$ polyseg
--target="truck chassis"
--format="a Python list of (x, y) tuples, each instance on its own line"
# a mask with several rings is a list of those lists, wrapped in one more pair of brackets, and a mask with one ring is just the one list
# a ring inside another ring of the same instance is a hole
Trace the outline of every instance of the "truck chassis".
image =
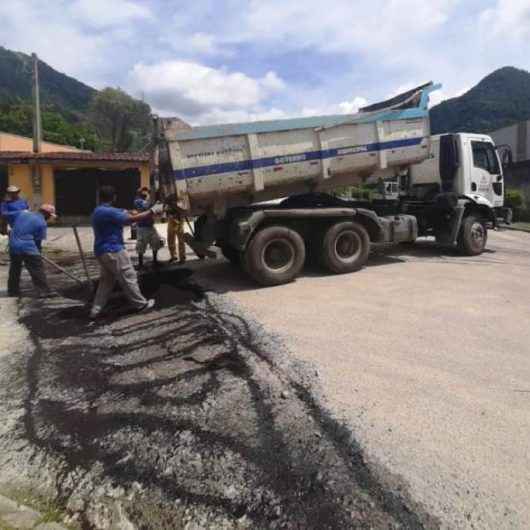
[(440, 245), (455, 246), (465, 255), (479, 255), (486, 246), (488, 228), (496, 226), (495, 216), (492, 210), (475, 203), (467, 197), (460, 198), (454, 194), (440, 194), (432, 201), (402, 200), (392, 205), (382, 204), (370, 210), (367, 204), (349, 201), (323, 194), (305, 194), (287, 198), (277, 205), (264, 204), (230, 209), (222, 220), (202, 215), (196, 222), (195, 237), (187, 242), (200, 254), (214, 242), (229, 261), (240, 266), (258, 283), (265, 286), (280, 285), (294, 280), (300, 273), (306, 262), (318, 263), (327, 271), (337, 274), (357, 271), (366, 263), (373, 245), (413, 242), (420, 236), (434, 236)]

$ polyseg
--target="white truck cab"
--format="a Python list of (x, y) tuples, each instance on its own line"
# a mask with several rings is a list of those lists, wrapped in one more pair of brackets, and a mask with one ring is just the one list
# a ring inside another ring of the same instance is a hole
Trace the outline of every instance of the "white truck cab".
[(470, 133), (451, 134), (439, 135), (431, 137), (431, 155), (426, 161), (410, 167), (410, 188), (433, 185), (438, 185), (441, 192), (451, 192), (468, 197), (475, 202), (494, 209), (502, 208), (504, 204), (504, 191), (503, 172), (496, 146), (490, 136)]

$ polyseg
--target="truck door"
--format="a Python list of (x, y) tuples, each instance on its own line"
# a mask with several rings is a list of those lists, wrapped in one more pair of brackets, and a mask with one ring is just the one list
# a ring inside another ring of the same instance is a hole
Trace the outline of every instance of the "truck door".
[(503, 206), (503, 177), (496, 150), (492, 143), (485, 141), (471, 140), (473, 167), (471, 168), (470, 193), (482, 196), (491, 202), (494, 207), (499, 207)]

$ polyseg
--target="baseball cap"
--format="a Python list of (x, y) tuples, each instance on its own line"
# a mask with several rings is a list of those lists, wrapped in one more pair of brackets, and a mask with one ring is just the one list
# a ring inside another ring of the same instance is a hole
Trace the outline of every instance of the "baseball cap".
[(39, 208), (39, 210), (46, 213), (52, 217), (57, 217), (56, 212), (55, 206), (50, 204), (42, 204)]
[(20, 188), (14, 185), (11, 185), (7, 187), (6, 191), (9, 193), (16, 193), (20, 192)]

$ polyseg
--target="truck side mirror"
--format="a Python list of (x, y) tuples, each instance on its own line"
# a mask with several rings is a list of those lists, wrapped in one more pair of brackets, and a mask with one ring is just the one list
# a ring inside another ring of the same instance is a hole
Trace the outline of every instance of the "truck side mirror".
[(449, 134), (441, 136), (440, 141), (439, 169), (441, 178), (442, 188), (442, 192), (449, 192), (453, 191), (453, 187), (454, 181), (459, 164), (458, 147), (455, 135)]
[(513, 155), (512, 151), (511, 146), (506, 144), (498, 145), (496, 148), (500, 158), (503, 169), (507, 168), (513, 164)]

